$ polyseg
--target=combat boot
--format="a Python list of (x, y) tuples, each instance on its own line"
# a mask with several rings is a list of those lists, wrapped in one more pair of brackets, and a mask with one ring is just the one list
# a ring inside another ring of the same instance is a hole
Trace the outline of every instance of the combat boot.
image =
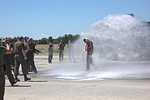
[(17, 82), (20, 81), (16, 75), (15, 78), (15, 79)]
[(32, 79), (30, 78), (29, 78), (25, 75), (24, 77), (24, 81), (27, 81)]

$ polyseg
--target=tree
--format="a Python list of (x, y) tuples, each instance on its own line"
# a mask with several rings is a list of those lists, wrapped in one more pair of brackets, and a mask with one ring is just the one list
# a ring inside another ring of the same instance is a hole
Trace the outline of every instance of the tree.
[(46, 38), (41, 38), (43, 39), (39, 40), (39, 44), (48, 44), (48, 39)]

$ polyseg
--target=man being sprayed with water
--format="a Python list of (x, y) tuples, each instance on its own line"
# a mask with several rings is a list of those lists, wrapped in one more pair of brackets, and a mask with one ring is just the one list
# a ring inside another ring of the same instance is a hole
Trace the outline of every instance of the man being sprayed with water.
[(92, 56), (93, 52), (93, 42), (86, 38), (85, 38), (82, 40), (86, 43), (85, 47), (85, 51), (87, 51), (86, 65), (86, 70), (89, 71), (90, 69), (90, 64), (94, 65), (93, 64)]

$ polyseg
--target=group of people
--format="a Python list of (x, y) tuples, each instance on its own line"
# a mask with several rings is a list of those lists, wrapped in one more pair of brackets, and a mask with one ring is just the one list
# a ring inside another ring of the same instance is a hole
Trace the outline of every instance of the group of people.
[[(89, 71), (90, 69), (90, 65), (92, 65), (96, 68), (95, 69), (97, 68), (95, 67), (92, 59), (92, 55), (94, 50), (93, 42), (87, 38), (84, 38), (83, 41), (86, 45), (85, 46), (84, 52), (85, 50), (87, 52), (86, 59), (86, 70)], [(68, 53), (70, 61), (71, 62), (77, 62), (75, 61), (74, 52), (74, 48), (71, 40), (68, 40), (68, 46), (67, 44), (68, 49)], [(62, 41), (61, 40), (58, 46), (59, 46), (59, 61), (62, 62), (63, 60), (64, 55), (64, 51), (65, 43)]]
[[(34, 61), (34, 53), (37, 53), (37, 55), (40, 51), (36, 49), (35, 48), (35, 44), (32, 38), (30, 38), (26, 40), (25, 41), (23, 37), (19, 37), (18, 36), (17, 41), (9, 40), (9, 41), (3, 38), (0, 39), (0, 100), (3, 100), (4, 91), (5, 87), (5, 74), (6, 74), (12, 86), (21, 80), (18, 78), (19, 72), (19, 68), (21, 64), (22, 70), (22, 72), (24, 77), (24, 81), (27, 81), (32, 79), (27, 76), (30, 71), (34, 71), (35, 75), (37, 72), (37, 70)], [(86, 64), (86, 69), (87, 71), (90, 70), (90, 64), (94, 65), (93, 64), (92, 56), (93, 52), (93, 42), (86, 38), (82, 40), (86, 43), (85, 47), (85, 51), (87, 51)], [(53, 43), (52, 38), (49, 39), (48, 52), (48, 62), (51, 63), (52, 63), (53, 55)], [(59, 61), (62, 62), (63, 62), (64, 55), (64, 51), (65, 45), (64, 41), (60, 41), (59, 46), (58, 44), (59, 54)], [(70, 40), (68, 41), (69, 57), (70, 61), (75, 61), (73, 51), (73, 45), (72, 45)]]
[(19, 38), (18, 36), (16, 41), (10, 40), (3, 38), (0, 39), (0, 100), (4, 100), (3, 99), (5, 84), (5, 75), (7, 75), (9, 81), (12, 86), (17, 83), (17, 82), (21, 80), (18, 78), (19, 72), (19, 68), (21, 64), (22, 70), (22, 72), (24, 77), (24, 81), (27, 81), (32, 79), (28, 77), (28, 73), (31, 71), (34, 71), (35, 75), (37, 73), (37, 69), (34, 62), (34, 53), (39, 53), (40, 51), (36, 49), (35, 48), (35, 44), (32, 38), (30, 38), (26, 40), (21, 36)]
[[(84, 51), (88, 52), (87, 53), (86, 60), (86, 69), (87, 71), (90, 70), (90, 64), (94, 66), (92, 58), (93, 50), (94, 50), (93, 47), (93, 42), (86, 38), (85, 39), (84, 37), (83, 42), (86, 43)], [(68, 46), (67, 44), (69, 58), (70, 60), (70, 62), (75, 62), (74, 53), (74, 48), (71, 40), (68, 40)], [(59, 44), (58, 43), (59, 57), (59, 61), (62, 62), (63, 62), (64, 55), (64, 51), (65, 45), (66, 45), (64, 41), (61, 40)], [(51, 63), (52, 63), (53, 53), (53, 43), (51, 39), (52, 39), (52, 37), (49, 41), (51, 42), (49, 42), (48, 51), (48, 62)]]
[[(59, 57), (59, 62), (63, 62), (64, 57), (64, 53), (65, 45), (66, 45), (64, 41), (62, 39), (58, 45)], [(53, 38), (49, 39), (48, 48), (48, 62), (51, 63), (52, 63), (53, 55), (53, 43), (52, 39)]]

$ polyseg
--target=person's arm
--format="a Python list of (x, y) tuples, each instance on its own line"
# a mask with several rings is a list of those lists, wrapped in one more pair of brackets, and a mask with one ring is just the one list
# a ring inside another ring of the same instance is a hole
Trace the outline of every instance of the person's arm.
[(22, 43), (21, 46), (22, 53), (24, 57), (24, 59), (27, 59), (25, 47), (24, 43)]

